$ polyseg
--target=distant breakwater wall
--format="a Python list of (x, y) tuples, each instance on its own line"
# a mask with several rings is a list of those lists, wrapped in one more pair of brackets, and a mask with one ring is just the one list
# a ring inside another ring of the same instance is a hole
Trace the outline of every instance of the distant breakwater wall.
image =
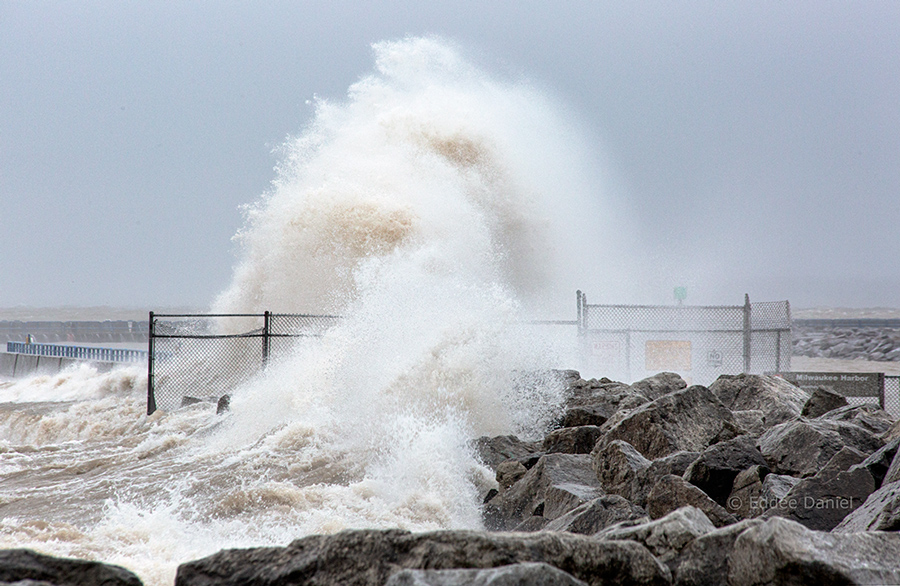
[[(0, 352), (0, 377), (7, 378), (19, 378), (38, 375), (52, 375), (60, 372), (66, 368), (87, 361), (78, 359), (50, 356), (42, 356), (14, 353)], [(89, 361), (98, 371), (107, 372), (120, 363), (97, 361)]]
[(900, 361), (900, 320), (795, 320), (793, 326), (793, 355), (823, 358), (852, 359), (861, 359), (873, 361)]
[(25, 341), (29, 334), (36, 343), (107, 343), (144, 342), (148, 341), (149, 321), (120, 320), (90, 321), (24, 321), (0, 320), (0, 343), (10, 341)]

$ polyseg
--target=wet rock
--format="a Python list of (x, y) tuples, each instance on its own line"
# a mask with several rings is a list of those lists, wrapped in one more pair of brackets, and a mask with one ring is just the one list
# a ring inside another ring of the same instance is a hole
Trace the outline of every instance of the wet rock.
[(649, 494), (647, 501), (647, 511), (652, 519), (658, 519), (673, 511), (685, 506), (691, 506), (701, 510), (717, 528), (737, 522), (737, 519), (697, 487), (689, 483), (682, 478), (674, 475), (666, 475), (659, 480)]
[(634, 500), (635, 495), (639, 488), (639, 474), (651, 465), (650, 461), (645, 458), (627, 442), (622, 440), (614, 440), (601, 449), (597, 449), (591, 454), (592, 460), (592, 465), (600, 484), (607, 493), (619, 495), (629, 500)]
[(499, 491), (504, 491), (527, 474), (528, 470), (519, 460), (508, 460), (499, 464), (496, 471), (496, 480), (499, 486)]
[(588, 381), (580, 380), (569, 388), (569, 396), (565, 405), (565, 410), (560, 423), (561, 427), (574, 427), (591, 425), (602, 426), (620, 410), (630, 410), (650, 400), (631, 386), (604, 378), (600, 380), (592, 379)]
[(523, 461), (541, 452), (541, 442), (534, 442), (524, 441), (513, 435), (504, 435), (493, 437), (480, 437), (473, 441), (473, 447), (483, 463), (490, 468), (496, 471), (498, 465), (504, 461), (516, 459)]
[(832, 530), (836, 533), (850, 533), (864, 531), (900, 531), (900, 480), (892, 483), (886, 484), (871, 494), (863, 505), (851, 512)]
[(530, 470), (521, 479), (487, 503), (484, 508), (484, 517), (486, 528), (493, 530), (511, 530), (531, 516), (536, 515), (545, 517), (550, 520), (587, 501), (602, 495), (603, 492), (591, 466), (591, 455), (549, 454), (540, 458), (536, 465)]
[(142, 583), (138, 577), (131, 572), (121, 567), (98, 562), (49, 556), (25, 549), (0, 550), (0, 583), (40, 583), (55, 586), (92, 586), (96, 585), (113, 586), (141, 586)]
[(632, 522), (636, 521), (649, 520), (646, 511), (620, 496), (616, 495), (607, 495), (589, 501), (546, 524), (543, 529), (549, 531), (564, 531), (588, 535), (592, 535), (611, 525), (624, 521)]
[(850, 513), (861, 506), (875, 489), (871, 474), (864, 467), (855, 467), (847, 471), (839, 469), (842, 464), (838, 463), (833, 466), (827, 466), (815, 476), (802, 479), (780, 501), (779, 506), (770, 507), (762, 516), (763, 518), (782, 517), (798, 522), (810, 529), (828, 531), (834, 528)]
[(866, 467), (872, 475), (875, 482), (876, 489), (881, 487), (900, 446), (900, 436), (878, 450), (863, 461), (860, 465)]
[(900, 533), (829, 533), (810, 530), (796, 522), (777, 517), (744, 531), (737, 537), (729, 558), (728, 581), (729, 586), (755, 586), (764, 584), (900, 584)]
[(651, 491), (658, 481), (664, 476), (671, 474), (678, 476), (683, 476), (687, 469), (699, 456), (701, 452), (685, 451), (680, 451), (652, 461), (649, 467), (638, 473), (636, 480), (636, 487), (633, 493), (633, 502), (642, 507), (646, 507), (647, 499)]
[(564, 427), (550, 432), (543, 441), (543, 452), (548, 453), (589, 454), (602, 434), (600, 426), (586, 425), (575, 427)]
[(798, 417), (809, 396), (805, 391), (778, 377), (762, 375), (739, 374), (741, 375), (721, 375), (709, 387), (711, 392), (730, 410), (758, 410), (763, 412), (766, 426), (770, 427), (777, 424), (792, 420)]
[(840, 421), (826, 421), (821, 419), (811, 420), (797, 420), (775, 426), (757, 439), (757, 445), (772, 470), (777, 473), (801, 477), (814, 475), (846, 444), (866, 454), (871, 454), (883, 446), (879, 439), (856, 425)]
[(736, 476), (742, 471), (753, 466), (760, 466), (767, 467), (766, 460), (757, 448), (753, 439), (748, 436), (740, 436), (731, 440), (715, 444), (706, 449), (688, 468), (683, 475), (684, 479), (701, 489), (711, 498), (724, 507), (731, 493)]
[(850, 405), (830, 411), (820, 417), (823, 420), (851, 423), (861, 428), (874, 435), (881, 435), (887, 432), (894, 420), (892, 416), (877, 406), (872, 404), (864, 404), (860, 405)]
[(769, 472), (768, 466), (762, 465), (754, 465), (740, 472), (734, 479), (732, 490), (724, 506), (727, 511), (739, 519), (748, 519), (756, 517), (764, 512), (759, 505), (764, 492), (763, 483)]
[(390, 577), (385, 586), (586, 586), (586, 583), (548, 564), (530, 562), (485, 569), (421, 570), (401, 570)]
[(644, 545), (661, 561), (671, 566), (683, 549), (696, 538), (714, 531), (715, 527), (701, 510), (691, 506), (686, 506), (677, 509), (658, 519), (635, 524), (631, 522), (620, 523), (607, 528), (594, 536), (603, 539), (636, 541)]
[(272, 586), (276, 584), (315, 584), (321, 586), (381, 586), (394, 574), (404, 569), (485, 569), (527, 562), (547, 563), (591, 585), (599, 586), (603, 584), (669, 585), (672, 574), (642, 544), (626, 541), (602, 541), (585, 536), (562, 532), (548, 533), (495, 534), (473, 531), (446, 531), (415, 533), (399, 530), (358, 530), (329, 535), (316, 535), (297, 540), (286, 547), (224, 550), (205, 558), (183, 564), (178, 568), (175, 586)]
[(735, 425), (731, 412), (705, 387), (696, 385), (668, 394), (634, 409), (614, 425), (609, 430), (598, 443), (599, 450), (615, 440), (625, 440), (646, 458), (655, 459), (679, 451), (702, 451), (711, 444), (734, 438), (741, 433)]
[(746, 530), (759, 525), (762, 521), (755, 519), (750, 519), (711, 531), (699, 536), (691, 542), (682, 550), (677, 567), (674, 573), (674, 585), (679, 586), (699, 586), (722, 585), (727, 584), (728, 568), (728, 561), (738, 536)]
[(812, 393), (807, 401), (802, 408), (801, 415), (808, 418), (815, 418), (837, 408), (843, 407), (848, 405), (847, 399), (842, 395), (823, 387), (819, 386)]
[(735, 424), (744, 431), (748, 435), (752, 437), (757, 438), (765, 432), (767, 428), (765, 421), (765, 414), (760, 410), (736, 410), (732, 412)]
[(675, 373), (667, 372), (662, 372), (634, 383), (631, 386), (636, 389), (642, 394), (651, 400), (657, 399), (667, 394), (686, 388), (687, 384), (681, 376)]

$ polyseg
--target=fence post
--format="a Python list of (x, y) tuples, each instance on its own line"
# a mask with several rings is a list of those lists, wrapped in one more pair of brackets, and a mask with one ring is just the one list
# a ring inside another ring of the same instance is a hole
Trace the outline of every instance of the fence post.
[(148, 386), (147, 409), (147, 416), (151, 415), (157, 410), (155, 398), (154, 377), (155, 348), (154, 337), (155, 332), (154, 321), (154, 312), (150, 311), (149, 316), (148, 354)]
[(743, 371), (745, 374), (750, 372), (751, 364), (751, 307), (749, 298), (749, 294), (745, 294), (745, 301), (743, 309), (743, 349), (744, 369)]
[(578, 332), (579, 336), (584, 334), (583, 295), (582, 290), (577, 290), (576, 293), (577, 319), (577, 324)]
[(262, 352), (262, 365), (264, 369), (267, 365), (269, 354), (269, 330), (270, 312), (265, 310), (264, 315), (263, 335)]

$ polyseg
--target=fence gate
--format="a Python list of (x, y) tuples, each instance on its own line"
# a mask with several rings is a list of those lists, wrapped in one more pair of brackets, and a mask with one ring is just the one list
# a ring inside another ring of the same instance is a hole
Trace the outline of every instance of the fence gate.
[(586, 366), (602, 375), (619, 380), (634, 381), (664, 371), (676, 372), (691, 384), (709, 384), (721, 374), (760, 373), (771, 370), (789, 370), (792, 347), (790, 307), (788, 301), (751, 303), (747, 294), (743, 306), (697, 306), (589, 305), (583, 292), (577, 291), (578, 325)]
[(217, 397), (227, 393), (264, 367), (269, 360), (284, 355), (298, 337), (319, 337), (338, 320), (337, 316), (294, 314), (211, 314), (193, 315), (157, 314), (149, 312), (148, 390), (147, 411), (148, 415), (159, 409), (171, 410), (180, 407), (185, 396), (200, 398)]

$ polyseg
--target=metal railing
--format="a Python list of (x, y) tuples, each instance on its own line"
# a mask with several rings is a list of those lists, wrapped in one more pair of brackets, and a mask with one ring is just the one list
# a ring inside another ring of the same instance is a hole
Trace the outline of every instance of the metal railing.
[(586, 364), (608, 376), (632, 381), (666, 370), (678, 373), (691, 383), (709, 384), (721, 374), (789, 370), (792, 347), (790, 306), (787, 301), (751, 303), (747, 294), (743, 305), (729, 306), (701, 306), (589, 305), (583, 292), (577, 291), (578, 331), (583, 341)]
[(149, 319), (149, 346), (147, 414), (151, 414), (157, 410), (179, 408), (186, 397), (220, 397), (251, 377), (273, 359), (285, 355), (298, 338), (319, 337), (340, 319), (337, 315), (277, 314), (269, 312), (262, 314), (156, 314), (151, 311)]
[(19, 342), (7, 342), (7, 353), (51, 357), (68, 358), (87, 361), (131, 363), (147, 361), (148, 351), (129, 349), (120, 349), (93, 347), (47, 344), (39, 344)]

